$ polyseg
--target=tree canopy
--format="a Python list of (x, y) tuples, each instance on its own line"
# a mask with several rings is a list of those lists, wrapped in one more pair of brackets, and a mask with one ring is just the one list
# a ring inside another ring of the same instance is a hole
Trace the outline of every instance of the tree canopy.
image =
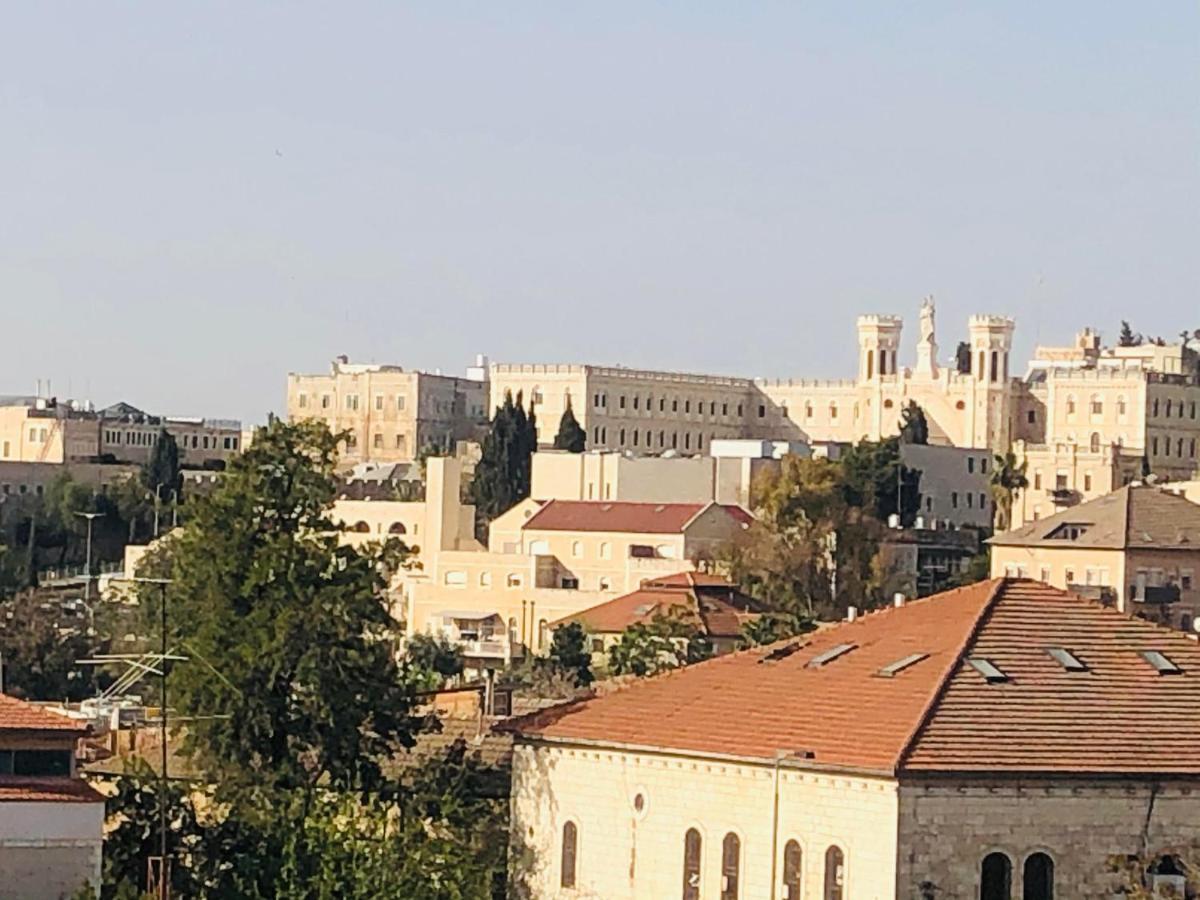
[(510, 392), (506, 392), (503, 404), (496, 409), (489, 430), (482, 443), (480, 460), (476, 467), (470, 493), (475, 506), (481, 531), (495, 518), (530, 495), (531, 458), (537, 447), (536, 417), (532, 406), (527, 414), (524, 408), (522, 395), (518, 393), (515, 401)]
[(910, 400), (901, 411), (900, 430), (900, 441), (904, 444), (910, 444), (923, 445), (928, 444), (929, 428), (925, 412), (915, 401)]
[(575, 417), (571, 403), (569, 399), (560, 421), (559, 428), (554, 441), (554, 448), (574, 453), (582, 453), (586, 448), (586, 433)]
[(645, 676), (705, 660), (712, 656), (713, 648), (696, 623), (674, 609), (655, 616), (650, 622), (633, 624), (623, 632), (617, 642), (610, 646), (608, 666), (612, 674)]
[(179, 450), (176, 440), (165, 428), (161, 428), (151, 451), (150, 457), (144, 466), (141, 475), (143, 483), (152, 494), (158, 493), (164, 500), (169, 498), (172, 491), (176, 492), (176, 501), (182, 490), (182, 479)]

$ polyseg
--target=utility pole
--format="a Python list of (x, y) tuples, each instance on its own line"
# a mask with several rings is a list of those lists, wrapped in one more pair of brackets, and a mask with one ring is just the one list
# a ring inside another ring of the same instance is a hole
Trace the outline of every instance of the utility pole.
[(89, 512), (75, 512), (75, 515), (87, 519), (87, 525), (85, 575), (85, 603), (90, 603), (90, 587), (92, 574), (91, 557), (91, 549), (93, 526), (94, 519), (105, 516), (105, 513)]
[(168, 805), (168, 719), (167, 660), (168, 656), (167, 639), (167, 588), (172, 579), (152, 578), (132, 578), (133, 582), (160, 585), (160, 648), (161, 652), (160, 689), (160, 751), (159, 803), (160, 811), (159, 833), (160, 841), (159, 900), (170, 900), (170, 869), (168, 861), (169, 840)]

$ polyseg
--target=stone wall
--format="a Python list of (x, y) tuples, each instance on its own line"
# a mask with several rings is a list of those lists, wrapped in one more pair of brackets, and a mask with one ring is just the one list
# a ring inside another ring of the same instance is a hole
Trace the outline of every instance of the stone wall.
[(937, 887), (936, 899), (979, 897), (980, 865), (985, 855), (998, 850), (1008, 855), (1013, 865), (1012, 897), (1023, 896), (1022, 866), (1030, 854), (1043, 851), (1054, 860), (1056, 898), (1105, 898), (1113, 896), (1118, 883), (1108, 869), (1111, 855), (1149, 853), (1200, 842), (1200, 782), (1094, 781), (979, 781), (971, 782), (903, 782), (899, 790), (900, 839), (896, 898), (922, 898), (919, 885), (927, 880)]

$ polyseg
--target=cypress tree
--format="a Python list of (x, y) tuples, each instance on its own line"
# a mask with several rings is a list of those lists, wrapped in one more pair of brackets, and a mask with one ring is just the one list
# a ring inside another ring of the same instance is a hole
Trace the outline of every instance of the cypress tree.
[(568, 398), (567, 405), (560, 421), (559, 429), (554, 442), (554, 449), (565, 450), (572, 453), (582, 453), (586, 447), (586, 434), (574, 415), (571, 403)]

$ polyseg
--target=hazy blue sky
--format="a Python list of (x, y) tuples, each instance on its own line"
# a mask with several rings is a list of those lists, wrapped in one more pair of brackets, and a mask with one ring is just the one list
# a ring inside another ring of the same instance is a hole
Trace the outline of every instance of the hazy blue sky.
[(323, 370), (334, 354), (458, 372), (477, 351), (501, 360), (588, 361), (761, 376), (839, 376), (853, 372), (855, 314), (866, 311), (904, 314), (909, 362), (921, 295), (936, 294), (943, 357), (951, 352), (973, 310), (1015, 315), (1021, 355), (1038, 339), (1064, 341), (1083, 323), (1113, 333), (1121, 317), (1150, 333), (1200, 327), (1200, 7), (1193, 1), (816, 2), (258, 3), (6, 3), (0, 33), (0, 392), (30, 391), (37, 376), (103, 404), (122, 398), (156, 411), (259, 419), (282, 406), (286, 371)]

